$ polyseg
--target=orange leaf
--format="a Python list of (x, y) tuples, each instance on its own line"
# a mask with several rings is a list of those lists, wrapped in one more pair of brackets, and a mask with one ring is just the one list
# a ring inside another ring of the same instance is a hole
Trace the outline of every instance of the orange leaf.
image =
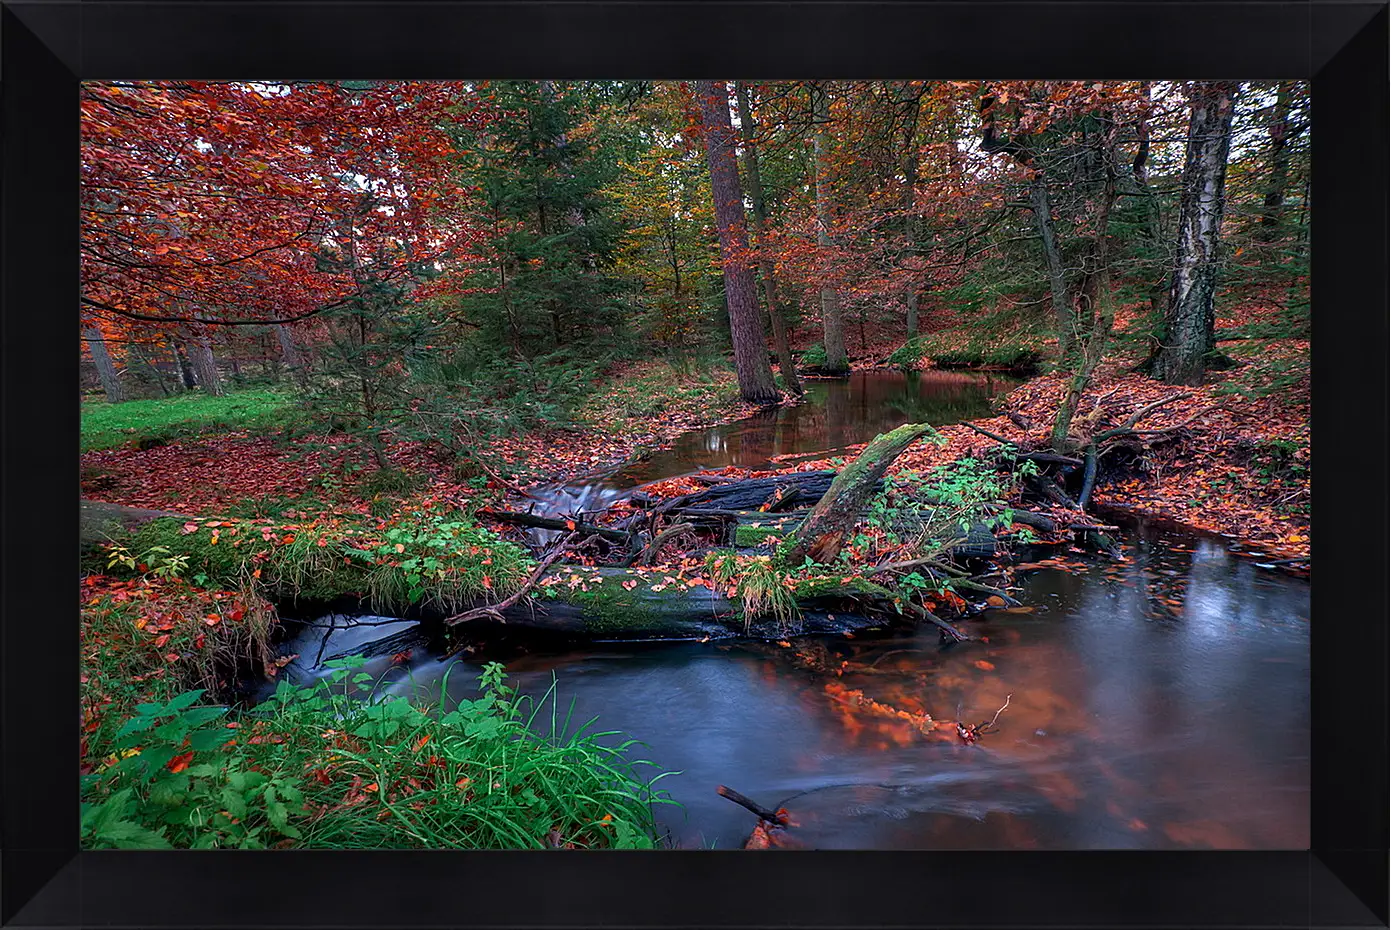
[(170, 759), (166, 766), (169, 771), (176, 774), (183, 771), (189, 767), (195, 753), (191, 750), (184, 753), (177, 755)]
[(973, 663), (979, 669), (990, 671), (995, 669), (994, 665), (988, 661), (984, 660), (978, 660)]
[(170, 640), (170, 634), (166, 633), (156, 638), (154, 644), (156, 648), (161, 648)]

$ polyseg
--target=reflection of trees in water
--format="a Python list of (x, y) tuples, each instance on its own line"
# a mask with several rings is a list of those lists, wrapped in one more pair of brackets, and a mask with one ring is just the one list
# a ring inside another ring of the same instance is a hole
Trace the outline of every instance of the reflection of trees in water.
[(769, 410), (735, 423), (680, 436), (670, 449), (656, 453), (642, 464), (624, 472), (645, 482), (700, 469), (735, 465), (756, 468), (775, 456), (825, 451), (862, 443), (905, 422), (925, 422), (942, 425), (990, 415), (989, 398), (996, 392), (1016, 382), (969, 373), (947, 372), (858, 372), (847, 380), (810, 382), (805, 403)]

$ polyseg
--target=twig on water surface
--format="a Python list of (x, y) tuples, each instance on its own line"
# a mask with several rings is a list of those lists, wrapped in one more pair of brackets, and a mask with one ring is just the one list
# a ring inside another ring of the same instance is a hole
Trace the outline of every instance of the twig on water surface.
[(1007, 695), (1006, 701), (997, 711), (991, 720), (968, 726), (958, 721), (957, 726), (958, 734), (963, 741), (969, 744), (976, 742), (981, 736), (993, 731), (999, 716), (1009, 705), (1012, 694)]
[(763, 820), (775, 825), (787, 825), (788, 817), (785, 811), (772, 811), (734, 790), (723, 785), (718, 785), (717, 790), (718, 794), (753, 812)]

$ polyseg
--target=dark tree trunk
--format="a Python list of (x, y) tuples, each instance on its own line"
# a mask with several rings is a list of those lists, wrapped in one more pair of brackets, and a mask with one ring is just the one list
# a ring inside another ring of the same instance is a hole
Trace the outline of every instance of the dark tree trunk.
[(1224, 205), (1224, 186), (1237, 82), (1195, 82), (1191, 92), (1192, 107), (1180, 210), (1177, 248), (1163, 337), (1154, 359), (1153, 373), (1168, 384), (1201, 384), (1207, 357), (1215, 348), (1213, 304), (1219, 269), (1220, 232)]
[(747, 259), (748, 247), (742, 193), (735, 157), (736, 137), (730, 118), (728, 89), (723, 82), (698, 81), (695, 87), (705, 133), (714, 209), (721, 247), (725, 293), (738, 380), (743, 399), (755, 403), (776, 403), (781, 396), (775, 385), (762, 330), (753, 275)]
[(106, 347), (104, 337), (95, 326), (84, 328), (83, 333), (108, 402), (113, 403), (120, 403), (126, 400), (124, 388), (120, 381), (116, 367)]
[[(735, 82), (736, 94), (739, 109), (743, 142), (745, 175), (752, 204), (751, 219), (755, 238), (761, 246), (767, 221), (767, 210), (756, 145), (755, 125), (746, 85), (742, 82)], [(787, 388), (797, 395), (803, 394), (803, 389), (796, 371), (781, 305), (778, 300), (773, 262), (765, 256), (760, 259), (760, 272), (781, 375)], [(679, 272), (679, 266), (674, 262), (674, 269)]]
[(1264, 240), (1269, 241), (1276, 238), (1280, 224), (1290, 164), (1289, 144), (1293, 139), (1290, 117), (1293, 91), (1293, 83), (1288, 81), (1279, 83), (1273, 121), (1269, 128), (1270, 138), (1270, 174), (1265, 196), (1261, 220), (1261, 233)]
[[(1145, 199), (1146, 209), (1145, 235), (1149, 241), (1150, 248), (1159, 255), (1158, 268), (1153, 275), (1149, 289), (1151, 311), (1157, 316), (1163, 313), (1167, 303), (1168, 291), (1167, 271), (1170, 265), (1165, 254), (1166, 246), (1162, 231), (1163, 227), (1159, 199), (1148, 183), (1148, 159), (1150, 152), (1149, 120), (1142, 114), (1136, 126), (1139, 143), (1136, 155), (1132, 163), (1132, 175), (1141, 196)], [(1150, 86), (1146, 84), (1146, 98), (1150, 97)]]
[[(819, 83), (812, 86), (813, 115), (815, 123), (813, 137), (818, 246), (825, 252), (832, 246), (828, 165), (829, 139), (826, 129), (829, 119), (829, 97), (824, 84)], [(820, 288), (824, 346), (827, 358), (822, 370), (833, 373), (849, 372), (849, 364), (844, 342), (842, 312), (839, 293), (833, 285), (826, 283)]]
[[(911, 118), (907, 120), (904, 142), (903, 171), (904, 177), (904, 226), (905, 250), (909, 258), (916, 258), (918, 247), (918, 223), (916, 213), (916, 187), (919, 177), (920, 152), (917, 146), (917, 130), (919, 114), (921, 109), (921, 96), (907, 98), (905, 102), (911, 109)], [(919, 281), (913, 277), (904, 292), (904, 301), (906, 312), (906, 340), (913, 340), (919, 333)]]
[(183, 385), (186, 390), (191, 390), (198, 386), (194, 371), (182, 342), (175, 340), (171, 340), (172, 348)]
[(1064, 358), (1071, 353), (1075, 339), (1075, 320), (1069, 297), (1065, 272), (1057, 239), (1048, 192), (1047, 177), (1043, 167), (1038, 165), (1032, 185), (1030, 201), (1044, 252), (1060, 353)]

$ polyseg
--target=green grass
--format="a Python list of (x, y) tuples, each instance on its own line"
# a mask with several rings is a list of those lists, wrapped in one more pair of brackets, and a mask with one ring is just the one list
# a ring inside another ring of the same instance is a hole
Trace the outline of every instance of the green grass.
[(232, 393), (219, 397), (198, 393), (188, 393), (169, 397), (112, 404), (98, 400), (84, 402), (82, 412), (81, 440), (83, 451), (106, 449), (141, 440), (169, 440), (191, 436), (216, 429), (229, 430), (271, 429), (291, 423), (295, 413), (294, 400), (289, 394), (263, 388)]
[(269, 701), (226, 724), (227, 708), (201, 704), (198, 690), (139, 705), (111, 739), (91, 748), (85, 758), (93, 770), (83, 783), (82, 842), (88, 848), (264, 848), (272, 845), (323, 848), (651, 848), (659, 844), (654, 805), (674, 803), (637, 767), (652, 764), (628, 757), (635, 741), (607, 742), (618, 733), (597, 733), (559, 713), (554, 686), (538, 699), (517, 695), (496, 662), (482, 669), (478, 699), (419, 704), (406, 696), (378, 694), (370, 675), (361, 672), (361, 658), (331, 662), (330, 678), (302, 688), (283, 681)]

